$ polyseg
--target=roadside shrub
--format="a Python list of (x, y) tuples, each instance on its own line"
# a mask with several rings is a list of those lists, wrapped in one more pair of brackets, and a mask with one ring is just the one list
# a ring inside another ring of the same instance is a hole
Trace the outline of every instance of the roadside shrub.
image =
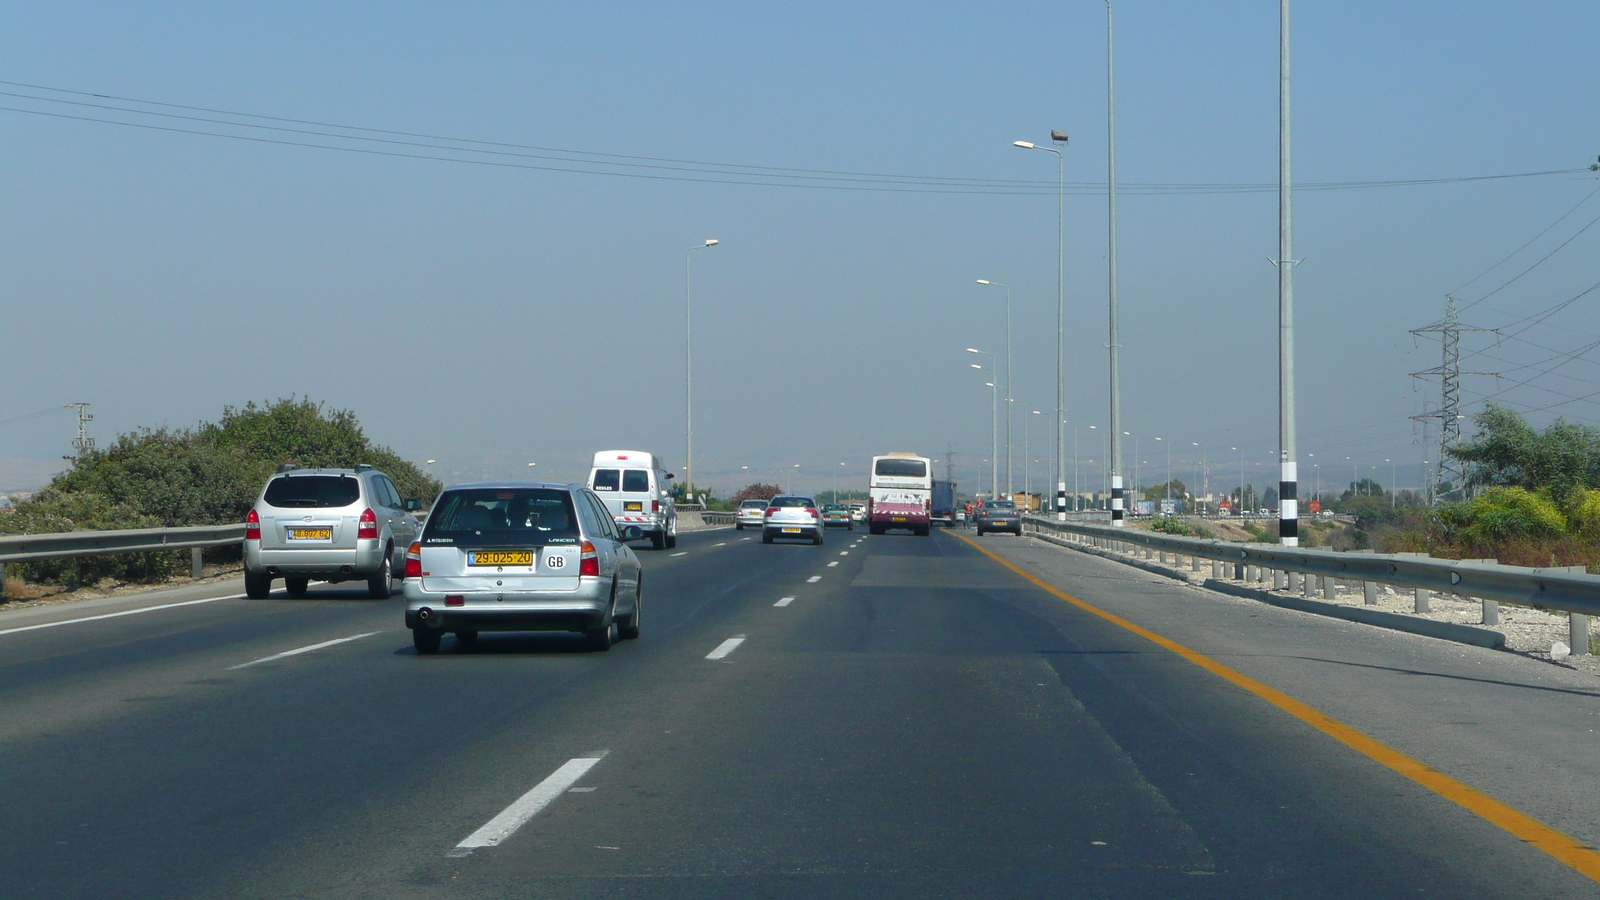
[(1207, 538), (1211, 537), (1210, 532), (1200, 526), (1189, 524), (1174, 516), (1160, 516), (1153, 519), (1151, 523), (1152, 530), (1175, 535)]
[[(16, 534), (40, 534), (87, 530), (107, 530), (160, 527), (162, 523), (130, 506), (90, 492), (67, 492), (45, 489), (0, 517), (0, 532)], [(158, 579), (169, 576), (178, 564), (179, 553), (169, 552), (126, 554), (59, 560), (49, 560), (14, 564), (11, 569), (27, 581), (53, 581), (70, 584), (93, 584), (107, 577), (125, 581)]]

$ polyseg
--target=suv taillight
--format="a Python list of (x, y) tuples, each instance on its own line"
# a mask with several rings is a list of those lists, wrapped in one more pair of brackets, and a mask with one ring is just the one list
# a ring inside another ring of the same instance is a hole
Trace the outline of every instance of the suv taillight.
[(246, 525), (245, 540), (261, 540), (260, 518), (256, 510), (252, 508), (247, 514), (246, 519)]
[(600, 574), (597, 552), (593, 544), (588, 541), (584, 541), (581, 546), (581, 552), (579, 572), (579, 576), (596, 576)]
[(367, 508), (360, 514), (357, 539), (378, 539), (378, 534), (376, 515), (372, 508)]
[(403, 578), (420, 578), (422, 575), (420, 559), (420, 542), (411, 544), (406, 556)]

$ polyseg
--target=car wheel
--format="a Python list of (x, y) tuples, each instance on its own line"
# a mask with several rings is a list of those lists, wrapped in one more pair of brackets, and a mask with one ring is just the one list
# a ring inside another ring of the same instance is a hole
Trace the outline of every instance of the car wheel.
[(391, 596), (392, 586), (392, 563), (390, 550), (386, 548), (384, 558), (380, 570), (368, 579), (368, 594), (370, 599), (387, 599)]
[(638, 639), (640, 635), (642, 608), (642, 577), (636, 592), (635, 605), (631, 614), (618, 622), (618, 639), (631, 640)]
[(676, 519), (672, 519), (669, 525), (669, 531), (666, 537), (666, 548), (671, 549), (677, 547)]
[(479, 632), (475, 631), (459, 631), (454, 633), (457, 641), (463, 643), (472, 643), (476, 642), (479, 636)]
[(245, 577), (246, 596), (251, 599), (265, 599), (270, 595), (272, 580), (271, 576), (263, 574), (260, 575), (246, 572)]
[(616, 585), (614, 581), (608, 609), (599, 627), (584, 631), (591, 652), (608, 652), (613, 643), (613, 634), (615, 625)]
[(763, 544), (772, 544), (774, 539), (772, 534), (768, 532), (764, 532), (762, 538)]
[(423, 626), (412, 629), (413, 640), (415, 651), (420, 655), (432, 654), (437, 652), (441, 643), (441, 632)]
[(654, 531), (650, 536), (652, 548), (656, 550), (663, 550), (666, 546), (666, 537), (664, 531)]
[(736, 522), (736, 531), (741, 531), (745, 529), (743, 523)]
[(813, 541), (814, 545), (821, 546), (824, 542), (824, 536), (823, 532), (819, 530), (814, 537)]
[(285, 577), (285, 589), (290, 597), (301, 598), (305, 596), (307, 592), (310, 579), (307, 577)]

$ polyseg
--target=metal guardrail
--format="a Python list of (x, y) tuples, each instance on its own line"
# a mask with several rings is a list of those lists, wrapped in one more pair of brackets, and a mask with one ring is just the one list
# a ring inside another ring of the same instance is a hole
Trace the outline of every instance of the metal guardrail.
[(240, 543), (244, 539), (245, 524), (239, 523), (230, 525), (103, 531), (79, 531), (59, 533), (0, 536), (0, 563), (20, 562), (122, 553), (214, 547)]
[(1452, 593), (1477, 599), (1590, 616), (1600, 615), (1600, 577), (1559, 568), (1530, 568), (1489, 562), (1439, 559), (1420, 554), (1380, 554), (1369, 551), (1343, 552), (1213, 540), (1076, 522), (1061, 522), (1030, 516), (1025, 521), (1036, 530), (1076, 534), (1095, 539), (1134, 545), (1226, 563), (1285, 572), (1307, 574), (1348, 581), (1386, 584), (1441, 593)]

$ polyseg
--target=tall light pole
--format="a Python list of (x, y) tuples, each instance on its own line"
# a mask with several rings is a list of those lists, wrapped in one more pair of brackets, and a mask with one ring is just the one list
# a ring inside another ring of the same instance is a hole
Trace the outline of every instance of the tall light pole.
[(1298, 530), (1293, 308), (1293, 269), (1297, 263), (1292, 252), (1292, 200), (1290, 117), (1290, 0), (1280, 0), (1280, 140), (1279, 223), (1280, 243), (1277, 261), (1279, 288), (1280, 441), (1280, 543), (1285, 546), (1298, 546)]
[[(998, 407), (997, 388), (998, 379), (995, 373), (995, 355), (991, 353), (968, 347), (966, 352), (990, 356), (991, 382), (986, 385), (992, 388), (992, 436), (991, 469), (991, 499), (999, 499), (998, 484), (998, 426), (997, 411)], [(983, 366), (976, 364), (970, 364), (972, 368), (981, 370)]]
[[(1104, 460), (1106, 444), (1104, 439), (1105, 435), (1102, 432), (1102, 448), (1103, 454), (1102, 459)], [(1098, 427), (1095, 425), (1087, 425), (1089, 429), (1098, 431)], [(1104, 461), (1102, 464), (1103, 474), (1105, 474), (1104, 467)], [(1108, 505), (1109, 507), (1109, 500)]]
[[(1032, 497), (1030, 477), (1031, 469), (1031, 459), (1028, 447), (1028, 425), (1030, 420), (1025, 416), (1024, 423), (1024, 459), (1025, 491), (1031, 499)], [(1042, 415), (1042, 411), (1032, 410), (1031, 415)]]
[[(1054, 435), (1055, 459), (1056, 505), (1058, 521), (1065, 521), (1065, 482), (1064, 461), (1062, 457), (1063, 433), (1062, 419), (1064, 412), (1064, 256), (1064, 156), (1061, 151), (1052, 147), (1042, 147), (1026, 141), (1014, 141), (1013, 145), (1020, 148), (1042, 150), (1056, 154), (1058, 158), (1058, 289), (1056, 351), (1056, 399)], [(1051, 130), (1052, 142), (1065, 145), (1069, 139), (1065, 131)]]
[(690, 259), (693, 251), (715, 246), (720, 242), (715, 239), (706, 239), (703, 244), (689, 248), (685, 255), (685, 323), (686, 345), (686, 500), (692, 505), (695, 501), (693, 476), (692, 435), (692, 351)]
[(1193, 446), (1200, 447), (1202, 453), (1201, 470), (1200, 474), (1201, 478), (1201, 502), (1203, 503), (1205, 497), (1209, 495), (1209, 474), (1206, 450), (1205, 445), (1201, 442), (1192, 442)]
[(1240, 453), (1240, 474), (1239, 489), (1239, 514), (1242, 515), (1245, 507), (1244, 499), (1245, 479), (1244, 451), (1238, 447), (1230, 447), (1230, 449)]
[(1011, 297), (1008, 285), (998, 283), (985, 279), (977, 279), (976, 284), (987, 286), (997, 286), (1005, 288), (1006, 294), (1006, 347), (1005, 356), (1007, 372), (1006, 386), (1007, 400), (1007, 426), (1005, 430), (1006, 456), (1006, 483), (1008, 496), (1014, 492), (1014, 485), (1012, 467), (1012, 440), (1011, 427), (1012, 423), (1013, 385), (1011, 346)]
[(1122, 526), (1124, 513), (1122, 499), (1123, 489), (1121, 472), (1120, 415), (1119, 319), (1117, 285), (1116, 155), (1115, 146), (1114, 99), (1113, 7), (1111, 0), (1106, 0), (1107, 13), (1108, 211), (1108, 236), (1109, 378), (1110, 406), (1109, 451), (1113, 526)]

